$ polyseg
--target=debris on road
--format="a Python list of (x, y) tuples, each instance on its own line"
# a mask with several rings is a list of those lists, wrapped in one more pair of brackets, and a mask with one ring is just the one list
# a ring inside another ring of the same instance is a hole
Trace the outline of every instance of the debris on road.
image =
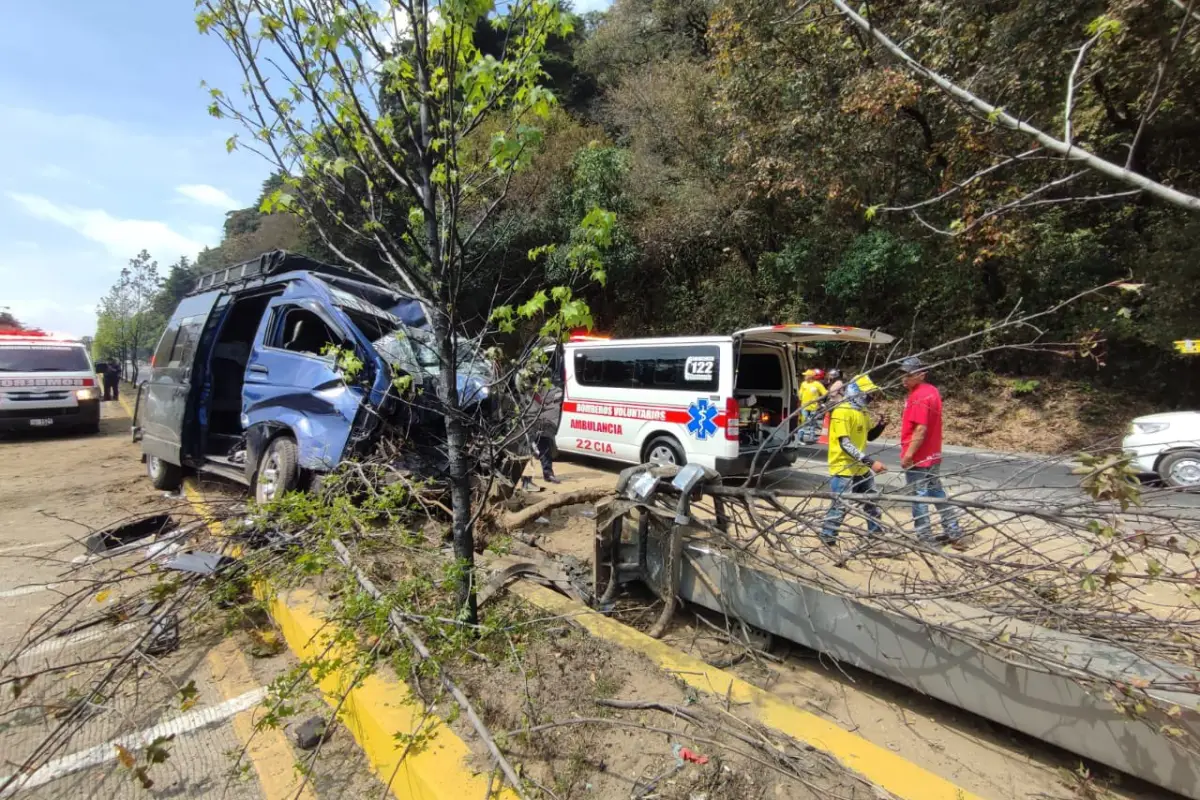
[(297, 746), (304, 751), (312, 750), (330, 738), (333, 733), (333, 729), (327, 727), (326, 718), (319, 715), (311, 717), (293, 729), (293, 738)]
[(170, 531), (175, 525), (169, 513), (158, 513), (115, 525), (101, 530), (89, 536), (84, 543), (88, 554), (100, 554), (154, 536), (160, 536)]

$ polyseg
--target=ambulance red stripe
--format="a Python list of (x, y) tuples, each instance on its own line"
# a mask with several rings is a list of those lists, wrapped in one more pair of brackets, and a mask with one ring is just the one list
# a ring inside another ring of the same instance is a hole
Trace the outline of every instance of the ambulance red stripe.
[[(562, 407), (563, 413), (600, 417), (608, 419), (654, 422), (667, 422), (685, 425), (692, 419), (686, 408), (635, 403), (615, 403), (604, 401), (564, 401)], [(713, 420), (718, 427), (724, 427), (726, 423), (726, 415), (720, 412)]]

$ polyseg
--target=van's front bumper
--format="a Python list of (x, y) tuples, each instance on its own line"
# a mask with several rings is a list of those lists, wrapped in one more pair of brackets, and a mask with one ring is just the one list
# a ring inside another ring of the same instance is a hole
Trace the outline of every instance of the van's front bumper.
[(715, 469), (719, 474), (731, 476), (748, 475), (753, 467), (756, 473), (762, 472), (769, 469), (776, 469), (794, 464), (799, 454), (798, 448), (786, 447), (778, 449), (770, 450), (764, 449), (760, 452), (752, 451), (743, 452), (736, 457), (730, 458), (716, 457), (715, 462)]
[(93, 427), (98, 424), (100, 417), (100, 400), (82, 400), (73, 405), (60, 405), (38, 408), (26, 408), (27, 403), (6, 403), (0, 406), (0, 432), (15, 432), (39, 430), (71, 429), (85, 427)]

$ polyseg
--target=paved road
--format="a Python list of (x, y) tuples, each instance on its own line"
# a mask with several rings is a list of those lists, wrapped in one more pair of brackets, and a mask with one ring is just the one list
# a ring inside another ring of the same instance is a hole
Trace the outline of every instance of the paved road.
[[(1009, 498), (1074, 499), (1080, 497), (1080, 476), (1072, 472), (1076, 466), (1069, 456), (1043, 456), (1031, 454), (1009, 453), (953, 446), (945, 451), (942, 467), (943, 479), (956, 491), (986, 492), (993, 495), (1000, 493)], [(1148, 507), (1159, 509), (1178, 509), (1194, 517), (1192, 510), (1200, 509), (1200, 492), (1178, 492), (1148, 482), (1143, 488), (1143, 495)], [(879, 482), (884, 491), (899, 492), (904, 488), (903, 472), (900, 466), (900, 448), (897, 442), (880, 441), (867, 449), (886, 465), (888, 470)], [(814, 475), (825, 477), (827, 449), (823, 446), (803, 447), (801, 457), (794, 466), (794, 480), (809, 483)]]
[[(118, 743), (154, 783), (153, 795), (192, 799), (271, 800), (297, 797), (296, 760), (302, 755), (279, 730), (255, 732), (254, 722), (268, 683), (296, 665), (287, 652), (269, 659), (248, 659), (232, 637), (204, 637), (196, 625), (181, 624), (181, 646), (156, 656), (138, 655), (136, 673), (88, 698), (101, 675), (147, 633), (149, 621), (136, 615), (99, 622), (100, 616), (149, 584), (150, 577), (104, 586), (96, 582), (128, 569), (146, 570), (144, 549), (103, 561), (87, 563), (82, 541), (92, 527), (183, 504), (151, 488), (129, 437), (129, 421), (119, 404), (106, 403), (99, 436), (57, 434), (4, 438), (0, 449), (0, 786), (57, 731), (62, 735), (40, 769), (27, 778), (20, 796), (39, 798), (99, 798), (148, 796), (131, 770), (119, 762)], [(379, 796), (380, 789), (347, 734), (336, 735), (299, 799)], [(162, 742), (169, 755), (165, 762), (146, 766), (147, 745), (156, 738), (174, 736)], [(98, 621), (64, 636), (46, 636), (71, 624)]]

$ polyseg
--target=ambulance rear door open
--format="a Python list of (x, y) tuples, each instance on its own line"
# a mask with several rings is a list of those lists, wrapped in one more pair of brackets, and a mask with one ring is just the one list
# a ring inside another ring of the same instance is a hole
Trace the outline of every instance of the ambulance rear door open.
[[(737, 356), (735, 379), (735, 397), (741, 404), (754, 399), (764, 418), (760, 427), (769, 434), (769, 445), (782, 446), (798, 424), (795, 413), (800, 379), (796, 367), (798, 353), (812, 343), (833, 341), (866, 344), (870, 346), (890, 344), (895, 338), (880, 331), (852, 327), (801, 323), (763, 326), (741, 330), (733, 334)], [(743, 447), (757, 448), (757, 444), (743, 443)]]

